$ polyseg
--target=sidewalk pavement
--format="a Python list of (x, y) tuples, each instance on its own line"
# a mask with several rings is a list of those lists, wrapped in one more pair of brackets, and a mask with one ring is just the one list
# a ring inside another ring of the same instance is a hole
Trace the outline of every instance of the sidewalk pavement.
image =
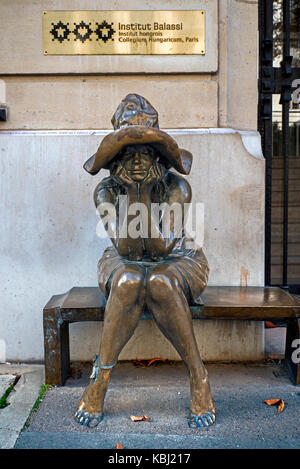
[[(83, 391), (89, 379), (92, 365), (73, 364), (73, 373), (64, 386), (49, 389), (37, 410), (29, 418), (25, 427), (25, 422), (38, 395), (43, 378), (43, 367), (39, 365), (0, 365), (0, 374), (22, 375), (9, 397), (10, 405), (0, 410), (0, 448), (33, 449), (114, 449), (119, 442), (125, 449), (140, 449), (251, 448), (300, 448), (300, 388), (292, 385), (280, 360), (262, 364), (206, 364), (216, 408), (216, 422), (212, 427), (201, 429), (190, 429), (187, 424), (189, 405), (189, 385), (187, 371), (181, 362), (167, 363), (156, 362), (146, 368), (130, 362), (121, 362), (114, 369), (105, 402), (105, 419), (94, 429), (83, 427), (75, 422), (73, 416)], [(277, 413), (277, 407), (265, 405), (264, 400), (273, 398), (283, 399), (285, 407), (281, 413)], [(131, 422), (130, 415), (150, 417), (151, 421)], [(278, 328), (272, 334), (278, 336), (285, 332)]]
[(8, 406), (0, 409), (0, 448), (5, 449), (9, 449), (13, 448), (18, 437), (25, 424), (33, 406), (39, 395), (42, 383), (44, 382), (44, 365), (0, 364), (0, 399), (9, 387), (14, 384), (14, 387), (7, 398)]

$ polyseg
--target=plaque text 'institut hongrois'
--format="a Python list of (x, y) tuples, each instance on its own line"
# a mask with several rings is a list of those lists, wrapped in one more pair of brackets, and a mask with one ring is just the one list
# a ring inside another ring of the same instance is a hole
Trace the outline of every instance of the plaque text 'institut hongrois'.
[(186, 55), (205, 54), (205, 12), (192, 10), (152, 11), (143, 11), (44, 11), (43, 16), (43, 42), (45, 55)]

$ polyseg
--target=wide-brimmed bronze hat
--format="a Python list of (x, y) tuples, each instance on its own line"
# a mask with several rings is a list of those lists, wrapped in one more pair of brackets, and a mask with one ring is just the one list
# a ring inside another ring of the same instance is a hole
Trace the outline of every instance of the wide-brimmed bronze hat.
[(104, 137), (96, 153), (84, 163), (84, 169), (91, 174), (94, 175), (98, 173), (101, 168), (108, 169), (113, 160), (121, 151), (125, 146), (141, 144), (146, 145), (150, 145), (157, 150), (164, 165), (168, 168), (173, 167), (179, 172), (186, 175), (190, 172), (192, 161), (192, 154), (188, 151), (179, 148), (175, 140), (165, 132), (159, 129), (158, 124), (158, 116), (157, 112), (149, 102), (144, 98), (136, 94), (128, 94), (119, 105), (112, 119), (112, 123), (115, 130)]

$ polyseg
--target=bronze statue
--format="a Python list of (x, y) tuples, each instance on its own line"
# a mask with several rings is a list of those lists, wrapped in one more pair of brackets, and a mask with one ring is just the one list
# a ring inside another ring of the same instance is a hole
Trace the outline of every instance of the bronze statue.
[[(154, 203), (178, 204), (183, 206), (191, 201), (191, 188), (186, 179), (168, 168), (172, 167), (184, 176), (190, 172), (193, 157), (188, 151), (179, 149), (173, 138), (159, 129), (157, 112), (146, 99), (136, 94), (129, 94), (119, 105), (112, 119), (114, 130), (103, 139), (96, 153), (85, 163), (84, 168), (92, 175), (97, 174), (102, 167), (110, 170), (110, 176), (102, 180), (95, 189), (94, 198), (96, 206), (109, 203), (118, 210), (122, 195), (128, 207), (138, 201), (148, 209), (140, 216), (140, 223), (145, 227), (140, 237), (120, 236), (121, 223), (120, 214), (123, 210), (116, 211), (116, 218), (105, 226), (111, 237), (112, 246), (106, 249), (98, 264), (98, 280), (100, 289), (107, 295), (107, 302), (99, 355), (95, 360), (90, 382), (84, 392), (74, 417), (79, 424), (95, 427), (103, 419), (103, 404), (112, 368), (116, 365), (119, 354), (134, 332), (145, 307), (151, 312), (157, 325), (178, 352), (186, 366), (190, 376), (190, 407), (189, 426), (193, 428), (208, 426), (215, 422), (215, 410), (207, 373), (200, 356), (194, 334), (189, 304), (202, 304), (201, 295), (207, 283), (209, 271), (207, 260), (201, 248), (189, 247), (187, 235), (175, 229), (174, 218), (169, 217), (169, 235), (165, 236), (161, 227), (164, 214), (154, 220), (150, 205)], [(128, 222), (133, 219), (133, 215), (128, 215)]]

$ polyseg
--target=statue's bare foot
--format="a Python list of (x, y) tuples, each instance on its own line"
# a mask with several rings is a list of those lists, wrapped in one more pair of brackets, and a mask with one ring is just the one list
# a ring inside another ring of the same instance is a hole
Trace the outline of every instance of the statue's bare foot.
[(90, 382), (83, 394), (77, 410), (74, 416), (75, 419), (79, 424), (94, 428), (103, 420), (103, 407), (104, 399), (110, 376), (110, 369), (106, 369), (104, 370), (99, 367), (98, 357), (96, 357)]
[(195, 415), (191, 414), (188, 420), (188, 424), (190, 428), (194, 428), (207, 427), (211, 425), (215, 422), (215, 413), (212, 411), (199, 415)]
[(93, 428), (99, 424), (103, 418), (103, 413), (99, 407), (99, 400), (97, 395), (99, 390), (99, 386), (97, 382), (91, 381), (85, 390), (76, 412), (74, 415), (75, 420), (80, 424)]
[(215, 415), (215, 409), (209, 384), (208, 377), (206, 369), (202, 370), (201, 374), (196, 377), (191, 377), (191, 394), (190, 411), (190, 415), (188, 419), (188, 424), (190, 428), (196, 428), (207, 427), (214, 424), (216, 418)]
[(103, 419), (103, 413), (99, 414), (92, 414), (83, 410), (77, 410), (75, 414), (74, 415), (75, 419), (79, 424), (84, 425), (90, 428), (95, 428)]

